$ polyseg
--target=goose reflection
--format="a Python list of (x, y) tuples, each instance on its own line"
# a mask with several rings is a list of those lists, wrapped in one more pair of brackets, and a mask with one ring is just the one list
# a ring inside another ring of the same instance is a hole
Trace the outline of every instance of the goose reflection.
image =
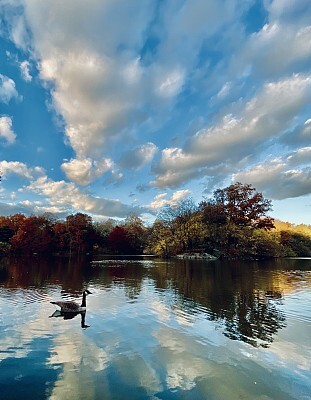
[(58, 318), (60, 317), (65, 320), (72, 319), (76, 317), (77, 315), (81, 315), (81, 328), (86, 328), (90, 327), (89, 325), (85, 324), (86, 311), (74, 312), (66, 312), (59, 310), (55, 310), (52, 315), (49, 316), (49, 318), (53, 318), (54, 317)]

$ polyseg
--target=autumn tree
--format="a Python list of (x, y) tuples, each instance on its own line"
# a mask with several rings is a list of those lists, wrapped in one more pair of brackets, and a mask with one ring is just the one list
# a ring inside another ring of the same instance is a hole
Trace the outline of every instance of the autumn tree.
[(214, 192), (214, 200), (211, 202), (220, 208), (226, 217), (227, 223), (231, 223), (240, 226), (251, 226), (254, 228), (260, 228), (269, 229), (274, 228), (273, 219), (265, 214), (272, 209), (271, 200), (265, 199), (261, 193), (256, 191), (250, 184), (244, 184), (237, 182), (224, 189), (219, 189)]
[(7, 226), (13, 230), (14, 234), (18, 231), (20, 227), (23, 223), (26, 218), (27, 217), (23, 214), (18, 213), (7, 217), (5, 217), (7, 225)]
[(198, 244), (202, 228), (201, 219), (198, 212), (198, 208), (191, 197), (180, 201), (175, 205), (166, 204), (159, 213), (157, 218), (169, 232), (170, 240), (175, 242), (176, 250), (178, 252), (190, 251)]
[(130, 214), (125, 220), (124, 224), (124, 228), (130, 245), (130, 249), (131, 253), (142, 254), (146, 243), (147, 230), (143, 224), (142, 220), (135, 214)]
[(107, 251), (108, 245), (108, 237), (110, 233), (117, 224), (116, 220), (111, 219), (107, 219), (109, 220), (99, 222), (95, 222), (93, 223), (93, 227), (95, 231), (96, 240), (95, 244), (95, 248), (96, 250)]
[(34, 253), (38, 253), (49, 252), (53, 250), (54, 238), (53, 233), (52, 226), (49, 220), (42, 216), (30, 216), (26, 218), (18, 218), (20, 223), (18, 228), (15, 234), (11, 237), (10, 241), (12, 245), (12, 250), (16, 252), (27, 253), (29, 254)]
[(69, 251), (69, 234), (67, 230), (67, 226), (66, 222), (60, 221), (56, 221), (54, 225), (53, 226), (53, 230), (56, 240), (56, 250), (61, 252), (68, 251)]
[(78, 213), (74, 215), (70, 215), (66, 217), (66, 229), (68, 234), (69, 246), (69, 252), (72, 253), (72, 251), (78, 253), (91, 251), (95, 240), (95, 232), (92, 223), (92, 218), (86, 214)]
[(132, 250), (130, 242), (126, 231), (124, 227), (120, 226), (116, 226), (110, 233), (108, 236), (108, 245), (112, 252), (119, 254), (127, 254), (131, 252)]
[(157, 219), (153, 224), (149, 231), (147, 242), (147, 251), (158, 256), (167, 257), (175, 252), (175, 248), (173, 239), (171, 235), (171, 231), (163, 221)]
[(251, 240), (253, 231), (257, 229), (269, 230), (274, 228), (273, 218), (267, 216), (267, 212), (271, 210), (271, 201), (263, 197), (262, 193), (258, 192), (249, 184), (243, 184), (239, 182), (222, 189), (214, 191), (213, 198), (207, 201), (203, 201), (200, 205), (202, 213), (202, 219), (207, 226), (208, 234), (206, 240), (209, 247), (215, 247), (222, 250), (225, 256), (236, 257), (252, 252), (252, 244)]

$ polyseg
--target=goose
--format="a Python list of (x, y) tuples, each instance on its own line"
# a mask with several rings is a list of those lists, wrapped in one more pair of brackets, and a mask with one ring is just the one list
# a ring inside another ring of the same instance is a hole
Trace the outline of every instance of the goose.
[(73, 301), (51, 301), (51, 303), (56, 305), (60, 307), (61, 309), (60, 311), (64, 313), (70, 313), (70, 312), (74, 313), (78, 313), (86, 310), (86, 297), (88, 294), (92, 294), (91, 292), (86, 289), (86, 290), (83, 291), (82, 297), (82, 301), (81, 305)]

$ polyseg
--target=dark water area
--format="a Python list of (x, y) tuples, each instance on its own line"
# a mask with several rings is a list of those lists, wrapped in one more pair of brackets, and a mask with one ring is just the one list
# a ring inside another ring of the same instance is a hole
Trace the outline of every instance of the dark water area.
[[(311, 259), (282, 259), (266, 261), (252, 261), (160, 260), (149, 257), (80, 259), (44, 258), (6, 258), (0, 261), (0, 399), (6, 399), (192, 399), (306, 400), (311, 398)], [(81, 300), (82, 291), (87, 288), (93, 293), (87, 297), (87, 311), (81, 314), (63, 315), (49, 302), (57, 300)]]

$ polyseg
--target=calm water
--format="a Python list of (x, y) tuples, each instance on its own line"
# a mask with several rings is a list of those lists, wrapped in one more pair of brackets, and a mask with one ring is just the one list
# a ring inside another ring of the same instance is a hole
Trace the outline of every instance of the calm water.
[[(42, 260), (35, 258), (0, 261), (0, 399), (15, 399), (91, 399), (153, 399), (266, 400), (311, 399), (311, 259), (278, 260), (271, 262), (168, 261), (160, 261), (152, 258), (125, 260), (118, 259), (71, 261), (58, 259)], [(55, 310), (52, 300), (79, 298), (85, 287), (94, 293), (87, 298), (87, 311), (85, 315), (78, 314), (72, 319), (52, 316)]]

